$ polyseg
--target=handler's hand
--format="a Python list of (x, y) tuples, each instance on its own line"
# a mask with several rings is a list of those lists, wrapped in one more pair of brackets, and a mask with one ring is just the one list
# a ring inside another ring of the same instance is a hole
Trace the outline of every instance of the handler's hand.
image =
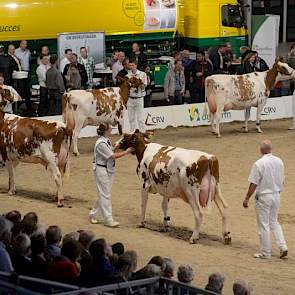
[(250, 200), (246, 199), (243, 201), (243, 206), (244, 208), (248, 208), (248, 205), (249, 201)]
[(125, 151), (129, 154), (135, 151), (134, 148), (130, 147)]

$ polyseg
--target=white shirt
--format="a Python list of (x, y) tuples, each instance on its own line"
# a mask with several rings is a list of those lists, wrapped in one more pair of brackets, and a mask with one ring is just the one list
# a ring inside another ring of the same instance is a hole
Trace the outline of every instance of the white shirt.
[(146, 73), (138, 70), (134, 73), (132, 71), (128, 71), (127, 77), (129, 78), (134, 77), (141, 80), (142, 81), (144, 85), (140, 86), (142, 87), (135, 88), (131, 88), (130, 91), (130, 97), (136, 98), (134, 97), (136, 97), (140, 98), (145, 96), (146, 95), (145, 88), (147, 85), (147, 77)]
[(65, 66), (71, 62), (65, 57), (61, 60), (60, 64), (60, 68), (59, 66), (61, 73), (63, 73)]
[(29, 49), (22, 50), (21, 48), (17, 48), (15, 51), (15, 56), (20, 60), (21, 66), (23, 70), (29, 72), (30, 68), (30, 64), (31, 54)]
[(258, 195), (274, 193), (278, 193), (282, 191), (284, 180), (284, 165), (281, 159), (271, 154), (265, 154), (264, 156), (254, 163), (248, 180), (249, 182), (257, 185), (256, 193)]
[(46, 87), (46, 73), (47, 71), (50, 67), (50, 65), (48, 65), (40, 64), (37, 68), (36, 73), (38, 77), (39, 85), (42, 87)]

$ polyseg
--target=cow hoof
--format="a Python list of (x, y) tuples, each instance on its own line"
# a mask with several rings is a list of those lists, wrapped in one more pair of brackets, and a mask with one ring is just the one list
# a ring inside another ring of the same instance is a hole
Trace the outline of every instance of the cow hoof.
[(73, 152), (73, 154), (76, 158), (77, 157), (81, 154), (78, 152)]
[(199, 238), (190, 238), (190, 242), (189, 240), (190, 244), (197, 244), (199, 240)]
[(216, 138), (221, 138), (221, 135), (220, 134), (216, 134)]
[(56, 207), (60, 208), (64, 207), (64, 204), (60, 203), (56, 205), (58, 206)]
[(138, 228), (145, 228), (146, 227), (146, 223), (144, 222), (142, 222), (138, 224)]
[(260, 129), (258, 129), (257, 131), (258, 133), (262, 133), (264, 132)]
[(8, 193), (10, 196), (16, 195), (16, 190), (9, 190)]
[(230, 233), (226, 233), (228, 234), (224, 234), (224, 244), (226, 245), (230, 245), (232, 241), (232, 237), (231, 239)]

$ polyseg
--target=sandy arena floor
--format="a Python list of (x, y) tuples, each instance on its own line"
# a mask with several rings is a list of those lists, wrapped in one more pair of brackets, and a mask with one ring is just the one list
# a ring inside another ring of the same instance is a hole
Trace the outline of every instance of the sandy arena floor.
[[(92, 229), (98, 237), (104, 237), (111, 242), (121, 241), (130, 249), (135, 249), (139, 254), (139, 265), (143, 266), (152, 255), (171, 256), (177, 264), (187, 263), (192, 265), (196, 272), (195, 284), (203, 288), (210, 273), (220, 271), (226, 275), (225, 294), (232, 294), (232, 284), (235, 279), (241, 278), (251, 282), (256, 294), (262, 295), (295, 294), (294, 278), (295, 274), (295, 233), (294, 229), (295, 221), (294, 179), (295, 171), (295, 132), (285, 131), (291, 122), (287, 120), (277, 121), (263, 122), (264, 134), (257, 134), (253, 129), (255, 124), (251, 124), (252, 131), (248, 134), (242, 134), (238, 123), (222, 125), (223, 138), (219, 139), (211, 136), (209, 127), (169, 129), (157, 132), (154, 140), (160, 143), (193, 149), (199, 149), (218, 155), (221, 167), (221, 181), (223, 193), (229, 204), (229, 221), (233, 242), (231, 246), (224, 246), (221, 241), (221, 218), (215, 207), (210, 214), (205, 216), (200, 243), (192, 246), (188, 242), (194, 222), (191, 209), (181, 200), (170, 201), (170, 214), (172, 221), (172, 229), (167, 233), (162, 232), (161, 198), (157, 195), (151, 195), (147, 213), (148, 229), (137, 229), (140, 210), (140, 198), (138, 182), (135, 172), (137, 163), (135, 157), (129, 156), (117, 161), (117, 171), (113, 191), (113, 207), (114, 215), (123, 225), (118, 229), (108, 229), (101, 225), (90, 225), (87, 218), (89, 210), (96, 196), (96, 192), (91, 168), (92, 154), (95, 138), (81, 140), (79, 145), (81, 154), (79, 158), (71, 158), (71, 176), (65, 185), (64, 190), (67, 200), (67, 208), (57, 209), (52, 197), (55, 187), (48, 172), (38, 165), (22, 164), (17, 167), (17, 186), (18, 192), (16, 197), (10, 197), (6, 194), (8, 178), (6, 170), (0, 170), (0, 214), (16, 208), (22, 212), (35, 211), (39, 214), (41, 222), (48, 224), (59, 224), (65, 233), (79, 229)], [(284, 160), (286, 167), (286, 183), (280, 211), (280, 219), (289, 248), (290, 258), (286, 261), (278, 260), (278, 252), (274, 244), (274, 258), (269, 261), (255, 260), (252, 256), (259, 248), (254, 209), (252, 201), (248, 210), (242, 208), (242, 202), (248, 186), (247, 179), (252, 164), (258, 157), (258, 142), (267, 137), (272, 140), (275, 148), (274, 152)]]

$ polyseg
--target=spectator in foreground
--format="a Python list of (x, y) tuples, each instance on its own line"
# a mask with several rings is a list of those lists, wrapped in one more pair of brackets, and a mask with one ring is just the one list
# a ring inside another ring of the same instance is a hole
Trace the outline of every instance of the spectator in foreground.
[(171, 66), (168, 71), (165, 78), (164, 87), (164, 94), (166, 99), (170, 104), (171, 105), (178, 105), (182, 104), (183, 98), (183, 96), (185, 92), (185, 77), (181, 61), (176, 59), (174, 67)]
[(108, 282), (110, 284), (114, 284), (127, 282), (130, 278), (132, 273), (133, 267), (133, 263), (130, 256), (124, 254), (120, 256), (116, 264), (116, 268), (117, 272), (114, 276), (109, 279)]
[(31, 276), (46, 279), (47, 275), (47, 271), (48, 265), (47, 261), (45, 257), (46, 245), (46, 239), (44, 235), (40, 234), (34, 234), (31, 238)]
[(180, 265), (177, 272), (177, 275), (179, 282), (184, 283), (190, 285), (194, 278), (194, 272), (190, 265)]
[(218, 294), (222, 294), (222, 292), (224, 285), (225, 278), (222, 274), (218, 273), (214, 273), (209, 276), (208, 283), (205, 288), (207, 290), (214, 292)]
[(89, 269), (92, 261), (92, 258), (89, 251), (89, 248), (91, 244), (94, 240), (95, 236), (93, 232), (88, 230), (83, 230), (79, 232), (79, 241), (82, 247), (79, 262), (81, 266), (81, 269)]
[(93, 85), (93, 75), (95, 67), (95, 62), (93, 57), (88, 55), (88, 53), (87, 48), (83, 46), (83, 47), (80, 48), (80, 55), (78, 59), (78, 63), (82, 64), (84, 67), (86, 71), (88, 80), (87, 85), (87, 86), (91, 88)]
[(65, 66), (69, 64), (70, 64), (71, 61), (72, 51), (71, 49), (67, 49), (66, 48), (64, 57), (60, 62), (59, 69), (62, 74), (64, 71)]
[(51, 258), (51, 260), (55, 257), (60, 256), (61, 252), (60, 244), (62, 239), (62, 232), (60, 228), (58, 226), (52, 225), (53, 226), (49, 226), (46, 232), (46, 237), (47, 245), (46, 254), (48, 257), (50, 261)]
[(40, 86), (40, 102), (38, 108), (38, 114), (39, 116), (43, 116), (47, 115), (49, 106), (48, 90), (46, 84), (46, 74), (48, 70), (50, 67), (49, 60), (48, 56), (44, 55), (40, 57), (40, 63), (36, 71), (38, 77), (38, 81)]
[(123, 255), (125, 251), (124, 245), (120, 242), (118, 242), (112, 245), (112, 250), (113, 254), (117, 254), (119, 256)]
[(50, 60), (51, 68), (47, 71), (46, 76), (46, 85), (48, 89), (49, 97), (49, 107), (48, 114), (51, 115), (57, 115), (61, 114), (61, 97), (65, 90), (65, 88), (62, 76), (60, 72), (57, 68), (58, 62), (58, 57), (55, 55), (51, 55)]
[(11, 222), (4, 217), (0, 215), (0, 271), (7, 272), (11, 272), (14, 270), (12, 264), (11, 259), (7, 250), (7, 246), (10, 244), (11, 240), (11, 230), (13, 226), (12, 222)]
[(163, 277), (170, 279), (172, 279), (174, 276), (175, 267), (175, 263), (169, 258), (163, 258)]
[(114, 84), (116, 85), (117, 81), (116, 78), (119, 72), (124, 69), (123, 62), (125, 58), (125, 56), (124, 52), (119, 52), (117, 56), (117, 60), (112, 66), (112, 79)]
[(251, 295), (251, 290), (247, 283), (243, 281), (239, 280), (240, 281), (236, 281), (233, 285), (233, 294), (236, 295)]
[(140, 49), (139, 44), (137, 43), (133, 43), (132, 48), (132, 53), (130, 57), (130, 60), (136, 61), (138, 70), (144, 72), (148, 64), (147, 57)]
[(126, 251), (124, 254), (125, 256), (129, 256), (132, 262), (132, 273), (131, 275), (132, 277), (135, 272), (137, 268), (137, 265), (138, 257), (136, 252), (132, 250), (128, 250), (130, 251)]

